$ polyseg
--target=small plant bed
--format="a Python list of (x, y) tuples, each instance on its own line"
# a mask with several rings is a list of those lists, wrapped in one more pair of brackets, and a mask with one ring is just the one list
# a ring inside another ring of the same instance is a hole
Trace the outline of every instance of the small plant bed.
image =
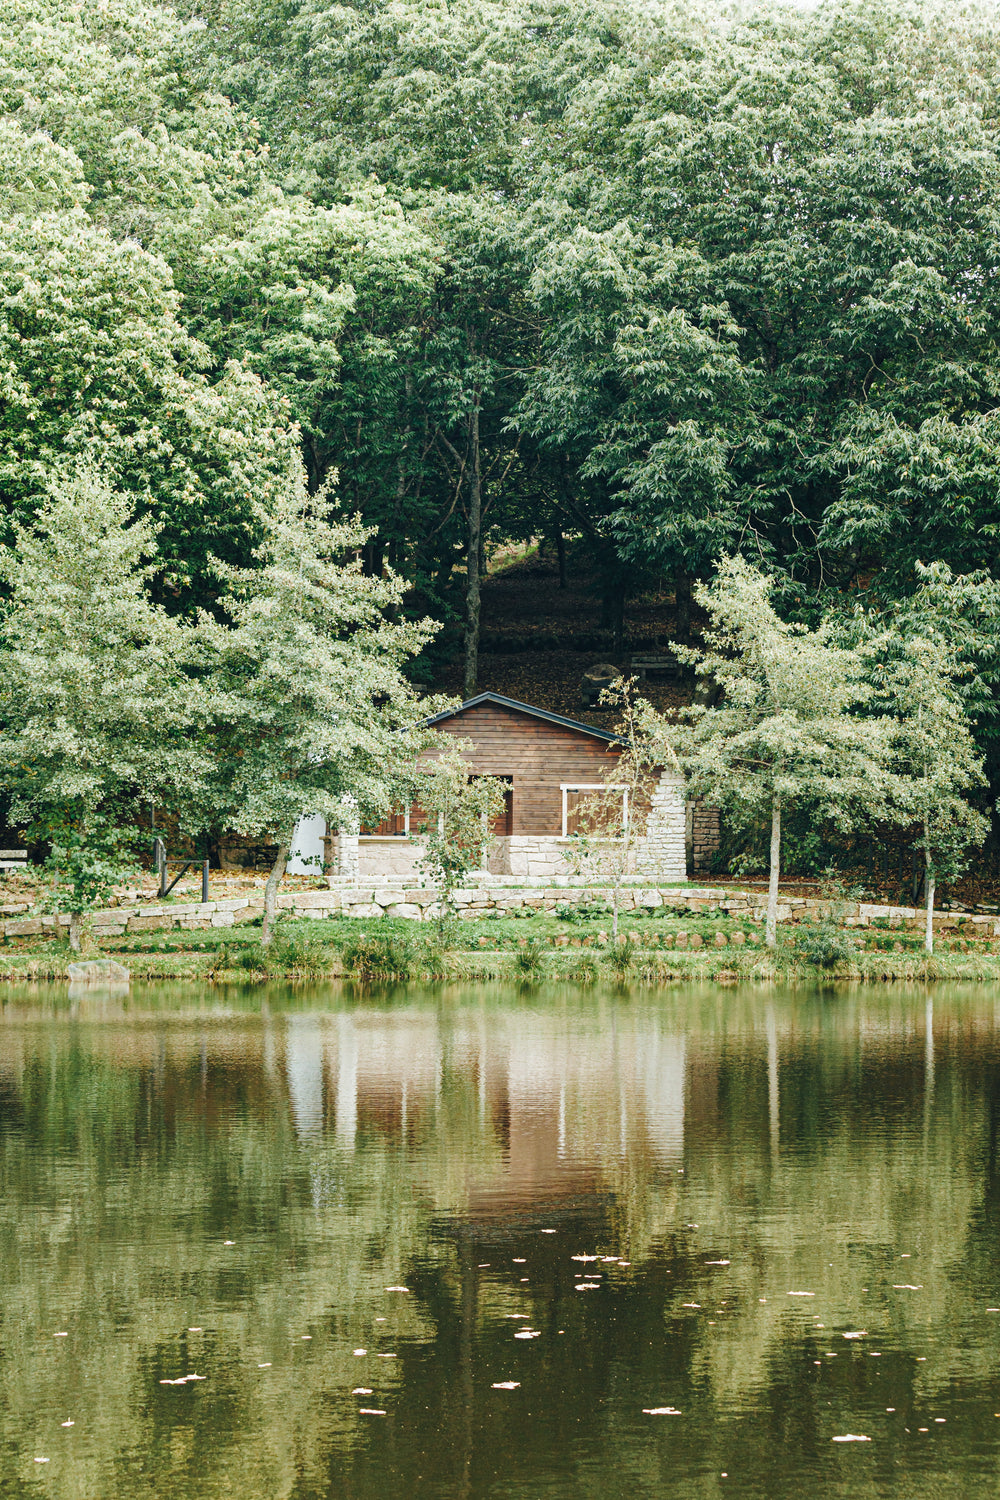
[[(99, 952), (122, 962), (136, 979), (197, 979), (210, 982), (319, 978), (344, 979), (360, 986), (409, 979), (507, 979), (526, 984), (555, 980), (659, 984), (691, 979), (813, 981), (822, 978), (863, 980), (1000, 979), (1000, 943), (954, 929), (938, 937), (934, 956), (927, 958), (919, 934), (887, 926), (857, 929), (826, 921), (782, 925), (775, 950), (765, 948), (763, 927), (742, 916), (681, 914), (665, 909), (623, 915), (617, 944), (612, 940), (608, 913), (596, 902), (590, 909), (419, 924), (400, 918), (282, 919), (266, 949), (255, 924), (195, 932), (142, 933), (104, 941)], [(9, 941), (0, 951), (0, 979), (64, 979), (73, 956), (63, 939)]]

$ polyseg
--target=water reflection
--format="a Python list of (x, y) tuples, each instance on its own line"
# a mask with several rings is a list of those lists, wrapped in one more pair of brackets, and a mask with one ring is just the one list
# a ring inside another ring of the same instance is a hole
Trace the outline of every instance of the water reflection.
[(1000, 1015), (992, 994), (952, 991), (778, 996), (708, 988), (656, 994), (409, 989), (368, 1001), (327, 991), (194, 994), (165, 987), (120, 998), (11, 993), (0, 1011), (0, 1466), (4, 1493), (70, 1496), (609, 1496), (755, 1494), (958, 1496), (994, 1493), (1000, 1453), (1000, 1196), (997, 1163)]

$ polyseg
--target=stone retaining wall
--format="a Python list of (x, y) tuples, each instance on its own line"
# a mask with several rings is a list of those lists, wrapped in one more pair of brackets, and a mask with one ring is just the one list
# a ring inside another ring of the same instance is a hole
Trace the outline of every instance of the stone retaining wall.
[[(370, 919), (385, 915), (424, 921), (441, 913), (436, 893), (432, 888), (389, 883), (353, 884), (332, 878), (328, 889), (283, 892), (277, 897), (280, 914), (316, 918), (341, 915)], [(108, 937), (150, 931), (227, 928), (252, 922), (263, 914), (262, 893), (205, 903), (157, 902), (108, 908), (94, 914), (95, 934)], [(560, 906), (611, 901), (611, 892), (604, 888), (581, 885), (564, 876), (544, 884), (519, 882), (511, 878), (486, 877), (454, 895), (459, 916), (471, 919), (493, 912), (501, 914), (529, 911), (551, 911)], [(628, 884), (618, 893), (621, 911), (665, 908), (693, 916), (719, 914), (759, 923), (765, 920), (764, 892), (649, 884)], [(887, 926), (891, 929), (923, 930), (924, 913), (915, 908), (853, 903), (837, 910), (849, 927)], [(977, 938), (1000, 937), (1000, 916), (945, 912), (934, 917), (935, 930), (962, 929)], [(6, 938), (31, 937), (68, 927), (69, 916), (20, 917), (0, 923), (0, 932)], [(785, 898), (778, 907), (779, 923), (815, 920), (828, 914), (830, 903), (811, 898)]]

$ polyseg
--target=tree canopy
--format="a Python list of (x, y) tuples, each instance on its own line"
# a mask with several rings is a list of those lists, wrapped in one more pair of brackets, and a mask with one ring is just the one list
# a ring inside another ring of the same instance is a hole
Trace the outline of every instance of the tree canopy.
[(921, 562), (996, 579), (1000, 376), (1000, 35), (993, 10), (928, 0), (836, 0), (809, 11), (766, 2), (740, 7), (604, 0), (262, 0), (181, 0), (176, 10), (119, 0), (97, 7), (5, 0), (0, 75), (0, 195), (8, 227), (0, 253), (0, 508), (13, 522), (31, 517), (54, 473), (96, 461), (159, 525), (159, 598), (178, 613), (212, 602), (211, 556), (248, 566), (292, 461), (315, 491), (332, 478), (366, 530), (363, 565), (372, 577), (390, 567), (407, 585), (400, 607), (465, 633), (465, 688), (476, 687), (479, 582), (488, 546), (523, 535), (576, 535), (599, 570), (610, 615), (651, 580), (673, 580), (683, 637), (692, 586), (734, 552), (772, 571), (778, 610), (812, 621), (846, 601), (897, 607), (918, 596)]

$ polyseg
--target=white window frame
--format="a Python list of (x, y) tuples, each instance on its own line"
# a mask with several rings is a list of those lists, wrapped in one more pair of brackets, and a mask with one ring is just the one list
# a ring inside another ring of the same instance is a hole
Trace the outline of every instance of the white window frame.
[(579, 783), (560, 784), (562, 821), (562, 839), (568, 839), (568, 792), (618, 791), (622, 792), (622, 839), (626, 836), (629, 825), (629, 796), (627, 786), (614, 784), (600, 783), (583, 784)]

